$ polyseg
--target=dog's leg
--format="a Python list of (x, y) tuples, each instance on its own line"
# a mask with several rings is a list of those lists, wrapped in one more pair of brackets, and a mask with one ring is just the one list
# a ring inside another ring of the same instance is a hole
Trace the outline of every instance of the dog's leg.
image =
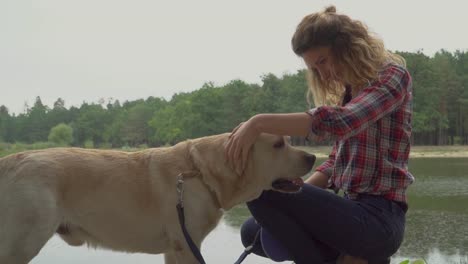
[[(165, 264), (199, 264), (199, 263), (194, 256), (188, 245), (187, 245), (185, 241), (175, 240), (174, 239), (171, 243), (171, 250), (166, 252), (165, 253)], [(196, 243), (196, 244), (198, 248), (201, 243)]]
[(179, 264), (199, 264), (198, 260), (196, 260), (196, 259), (191, 251), (188, 248), (183, 250), (175, 252), (175, 257), (177, 261), (176, 263)]
[(4, 257), (0, 256), (0, 264), (8, 264), (12, 263), (19, 264), (28, 264), (30, 260), (30, 258), (24, 256), (19, 255), (15, 256), (8, 256)]
[(177, 242), (174, 244), (178, 246), (172, 248), (172, 250), (164, 253), (165, 264), (199, 264), (199, 263), (193, 255), (191, 251), (188, 246), (182, 247)]
[(13, 256), (1, 257), (0, 255), (0, 264), (13, 264), (11, 263), (18, 264), (28, 264), (29, 262), (29, 258), (26, 258), (22, 256)]
[(164, 254), (165, 264), (177, 264), (177, 261), (175, 256), (173, 252), (167, 252)]
[(17, 264), (28, 263), (38, 254), (41, 249), (52, 236), (57, 228), (59, 222), (57, 212), (56, 203), (51, 193), (40, 189), (36, 186), (28, 186), (25, 184), (16, 189), (13, 185), (0, 200), (0, 209), (3, 215), (0, 219), (0, 264)]
[[(54, 232), (52, 229), (48, 230), (42, 229), (42, 231), (40, 226), (33, 223), (30, 227), (26, 228), (25, 225), (19, 225), (9, 230), (2, 230), (1, 234), (6, 234), (0, 242), (0, 264), (18, 264), (29, 263), (39, 252), (49, 239), (53, 236)], [(21, 230), (15, 228), (25, 228)]]

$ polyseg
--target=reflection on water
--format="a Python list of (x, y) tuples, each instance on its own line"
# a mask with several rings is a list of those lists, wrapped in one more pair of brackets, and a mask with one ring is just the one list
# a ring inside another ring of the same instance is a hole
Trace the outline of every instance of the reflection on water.
[[(106, 263), (119, 264), (164, 264), (163, 255), (131, 254), (101, 250), (89, 249), (85, 247), (71, 247), (64, 243), (58, 236), (54, 236), (47, 244), (40, 253), (30, 264), (102, 264)], [(204, 258), (208, 264), (225, 264), (234, 263), (243, 251), (244, 249), (240, 241), (240, 237), (238, 229), (229, 225), (222, 221), (210, 235), (205, 239), (201, 250)], [(271, 264), (272, 262), (257, 256), (251, 254), (242, 264)]]
[(410, 163), (411, 169), (416, 178), (414, 185), (410, 187), (409, 192), (410, 211), (408, 213), (406, 235), (405, 240), (400, 250), (399, 254), (407, 256), (427, 256), (434, 252), (449, 259), (457, 258), (456, 263), (468, 263), (468, 238), (468, 158), (423, 158), (421, 159), (412, 159)]
[(437, 211), (416, 209), (411, 211), (408, 216), (407, 228), (403, 245), (400, 250), (400, 255), (411, 256), (426, 256), (435, 249), (439, 250), (441, 254), (448, 255), (460, 254), (458, 255), (468, 256), (468, 226), (466, 222), (466, 214), (461, 214), (454, 212)]
[[(419, 158), (411, 160), (410, 165), (411, 172), (415, 175), (416, 180), (409, 190), (410, 209), (408, 213), (405, 239), (398, 253), (392, 258), (392, 263), (398, 263), (405, 259), (423, 258), (430, 264), (442, 264), (447, 263), (468, 264), (468, 158)], [(101, 250), (89, 250), (84, 247), (74, 248), (67, 245), (55, 236), (46, 246), (37, 258), (33, 260), (31, 264), (52, 264), (107, 263), (122, 264), (126, 263), (151, 264), (164, 264), (162, 255), (127, 254)], [(237, 258), (243, 249), (240, 241), (239, 230), (240, 225), (250, 216), (245, 204), (234, 208), (225, 214), (224, 220), (204, 241), (202, 251), (207, 263), (233, 263)], [(248, 264), (261, 264), (274, 263), (256, 256), (250, 256), (243, 263)]]

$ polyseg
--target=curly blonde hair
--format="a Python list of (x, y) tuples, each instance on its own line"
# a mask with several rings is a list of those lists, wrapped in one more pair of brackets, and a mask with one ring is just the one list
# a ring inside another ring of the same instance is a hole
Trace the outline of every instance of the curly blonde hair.
[(316, 106), (325, 105), (338, 105), (342, 99), (344, 88), (343, 84), (347, 84), (351, 85), (353, 95), (360, 91), (367, 84), (378, 77), (379, 70), (388, 63), (395, 63), (405, 67), (406, 65), (404, 58), (385, 49), (383, 42), (380, 38), (370, 33), (366, 25), (359, 21), (351, 19), (348, 15), (337, 14), (335, 6), (328, 6), (324, 11), (311, 14), (305, 17), (299, 24), (292, 38), (292, 46), (293, 50), (297, 55), (302, 57), (304, 53), (313, 48), (324, 47), (330, 47), (335, 66), (341, 69), (340, 75), (341, 82), (321, 80), (318, 74), (309, 68), (307, 71), (307, 79), (309, 88), (307, 97), (310, 104), (310, 94), (312, 93), (314, 102)]

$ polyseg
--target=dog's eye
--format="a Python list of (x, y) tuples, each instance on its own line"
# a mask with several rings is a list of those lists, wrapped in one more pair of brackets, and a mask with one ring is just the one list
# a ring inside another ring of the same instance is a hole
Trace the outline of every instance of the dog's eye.
[(276, 142), (273, 147), (276, 148), (281, 148), (285, 146), (285, 144), (284, 140), (283, 140)]

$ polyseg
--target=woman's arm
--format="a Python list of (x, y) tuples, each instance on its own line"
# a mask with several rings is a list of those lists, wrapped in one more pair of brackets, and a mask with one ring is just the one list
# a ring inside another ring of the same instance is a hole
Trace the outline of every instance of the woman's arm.
[(306, 137), (309, 133), (312, 122), (312, 118), (309, 114), (301, 112), (303, 113), (274, 114), (259, 114), (253, 117), (248, 121), (251, 121), (259, 133), (266, 133), (279, 135), (298, 136)]
[(311, 130), (308, 138), (315, 141), (320, 141), (325, 139), (342, 140), (348, 138), (361, 132), (375, 122), (399, 108), (404, 102), (406, 97), (411, 96), (411, 78), (408, 72), (402, 67), (391, 65), (379, 74), (379, 78), (369, 86), (360, 91), (351, 101), (344, 106), (323, 106), (311, 109), (307, 112), (312, 116), (313, 124), (310, 125)]
[(326, 189), (328, 185), (328, 176), (322, 172), (318, 171), (316, 171), (304, 182), (321, 188)]

